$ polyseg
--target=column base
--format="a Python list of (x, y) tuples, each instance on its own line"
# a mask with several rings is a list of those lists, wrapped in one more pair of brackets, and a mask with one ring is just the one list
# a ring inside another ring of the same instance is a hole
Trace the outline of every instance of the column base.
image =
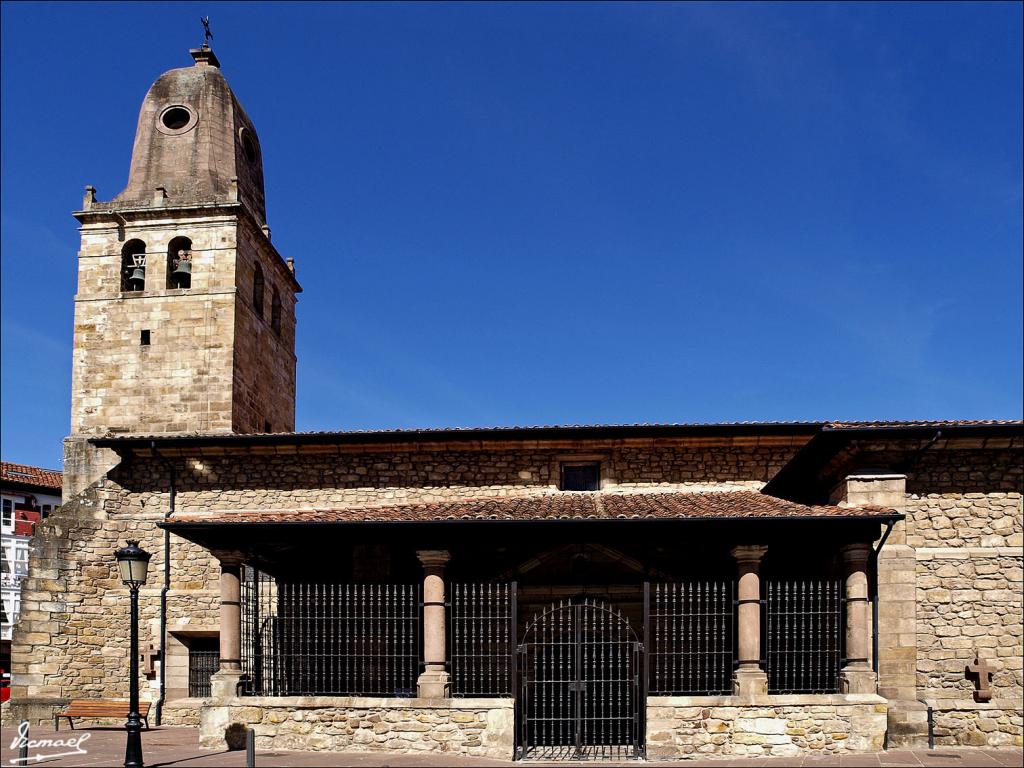
[(733, 695), (738, 696), (763, 696), (767, 695), (768, 683), (766, 673), (760, 669), (741, 669), (736, 670), (733, 677)]
[(428, 671), (422, 672), (417, 681), (417, 695), (421, 698), (450, 698), (450, 677), (448, 673), (444, 671)]
[(877, 679), (874, 671), (868, 664), (862, 665), (853, 665), (845, 667), (839, 673), (839, 689), (842, 694), (877, 694)]
[(241, 679), (243, 675), (242, 670), (226, 669), (222, 669), (210, 676), (211, 692), (211, 698), (218, 700), (237, 698)]

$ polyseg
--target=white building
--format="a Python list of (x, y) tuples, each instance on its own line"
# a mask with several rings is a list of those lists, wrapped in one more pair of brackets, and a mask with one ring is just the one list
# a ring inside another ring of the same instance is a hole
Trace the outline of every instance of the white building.
[(36, 524), (61, 505), (62, 472), (6, 462), (0, 462), (0, 609), (0, 685), (6, 687), (9, 681), (11, 643), (13, 628), (20, 614), (22, 581), (27, 577), (29, 551)]

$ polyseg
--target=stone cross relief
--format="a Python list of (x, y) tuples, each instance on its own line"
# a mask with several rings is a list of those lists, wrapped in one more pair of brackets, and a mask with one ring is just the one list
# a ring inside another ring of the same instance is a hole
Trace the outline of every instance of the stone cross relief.
[(152, 679), (156, 676), (155, 664), (160, 658), (160, 651), (151, 643), (147, 650), (143, 651), (141, 654), (144, 666), (144, 672), (148, 679)]
[(995, 667), (981, 658), (980, 654), (976, 654), (974, 663), (970, 664), (965, 667), (965, 676), (969, 679), (973, 677), (976, 688), (974, 692), (974, 699), (978, 702), (986, 702), (992, 700), (991, 680)]

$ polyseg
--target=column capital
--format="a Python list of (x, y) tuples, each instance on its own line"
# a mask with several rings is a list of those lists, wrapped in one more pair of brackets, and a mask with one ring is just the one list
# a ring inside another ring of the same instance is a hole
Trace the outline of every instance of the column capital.
[(864, 542), (857, 542), (844, 545), (839, 549), (844, 562), (848, 566), (866, 566), (872, 551), (871, 544)]
[(763, 545), (742, 545), (734, 547), (731, 551), (731, 555), (741, 564), (748, 564), (755, 565), (759, 564), (767, 550), (767, 546)]
[(425, 568), (443, 568), (450, 560), (450, 553), (446, 550), (417, 550), (416, 553), (418, 559)]
[(222, 567), (241, 567), (244, 563), (244, 556), (238, 552), (227, 550), (210, 550), (211, 554), (217, 559)]

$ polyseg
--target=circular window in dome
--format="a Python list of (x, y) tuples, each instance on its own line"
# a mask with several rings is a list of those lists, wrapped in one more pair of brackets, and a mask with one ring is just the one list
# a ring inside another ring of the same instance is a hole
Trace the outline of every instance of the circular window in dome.
[(239, 138), (243, 152), (247, 160), (251, 163), (256, 161), (258, 157), (258, 151), (257, 146), (250, 131), (243, 126), (239, 131)]
[(173, 105), (162, 110), (158, 117), (157, 127), (163, 134), (176, 135), (189, 131), (197, 122), (197, 115), (192, 109), (183, 105)]

